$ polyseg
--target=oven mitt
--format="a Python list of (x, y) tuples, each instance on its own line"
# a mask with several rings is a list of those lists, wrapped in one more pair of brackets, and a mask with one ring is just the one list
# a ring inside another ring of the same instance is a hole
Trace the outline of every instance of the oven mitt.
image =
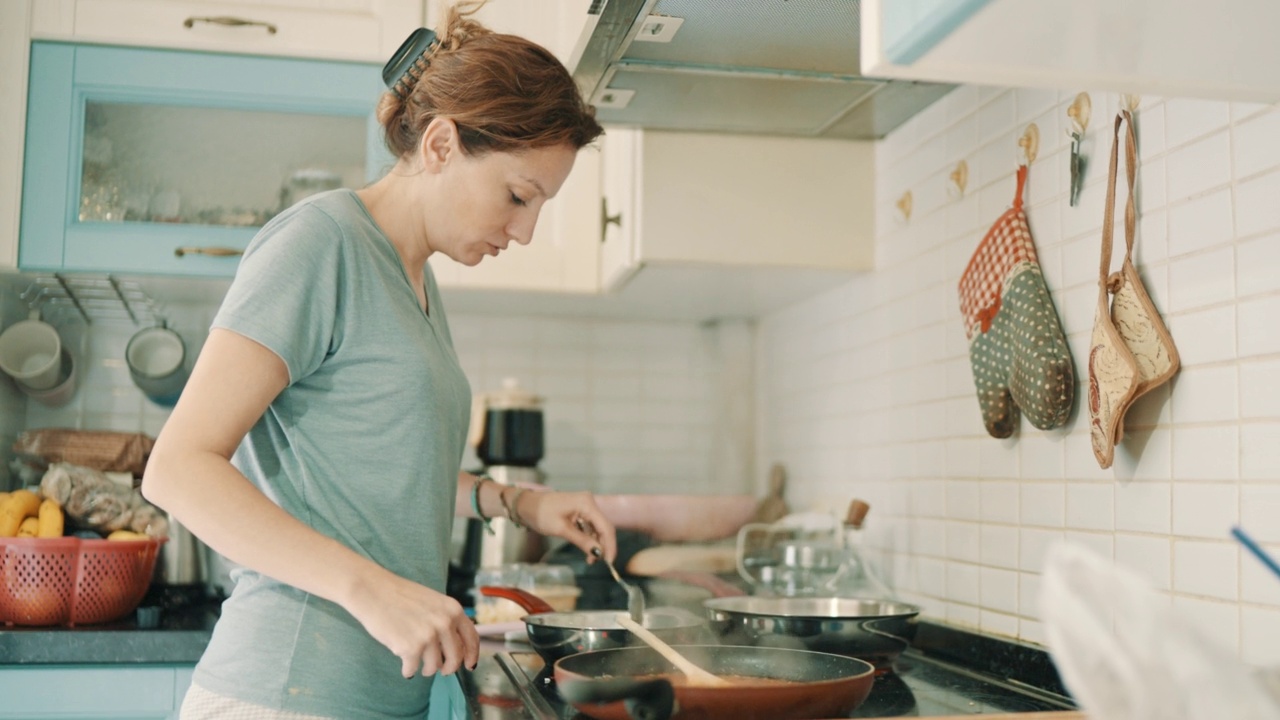
[[(1131, 115), (1126, 111), (1116, 116), (1103, 225), (1098, 299), (1089, 358), (1089, 403), (1091, 446), (1102, 469), (1110, 468), (1114, 459), (1114, 447), (1123, 439), (1123, 420), (1128, 409), (1137, 398), (1171, 379), (1178, 370), (1180, 360), (1173, 340), (1145, 289), (1132, 261), (1136, 221), (1134, 194), (1136, 155), (1136, 140)], [(1112, 257), (1113, 224), (1120, 124), (1126, 122), (1125, 148), (1128, 195), (1125, 214), (1126, 252), (1121, 271), (1108, 275)]]
[(1007, 438), (1016, 430), (1019, 409), (1036, 428), (1047, 430), (1066, 424), (1074, 400), (1074, 372), (1068, 345), (1037, 259), (1035, 247), (1021, 202), (1028, 169), (1026, 165), (1019, 167), (1014, 205), (993, 225), (976, 250), (960, 280), (959, 296), (978, 399), (987, 433), (997, 438)]

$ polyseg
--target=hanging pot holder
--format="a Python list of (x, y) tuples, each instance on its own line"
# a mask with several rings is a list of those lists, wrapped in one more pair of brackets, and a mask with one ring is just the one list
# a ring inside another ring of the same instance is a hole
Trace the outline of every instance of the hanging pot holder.
[(959, 282), (959, 296), (978, 399), (987, 433), (997, 438), (1008, 438), (1016, 429), (1019, 409), (1039, 429), (1053, 429), (1066, 424), (1074, 400), (1074, 372), (1067, 342), (1039, 264), (1021, 199), (1029, 167), (1021, 165), (1017, 172), (1017, 187), (1013, 206), (998, 219), (978, 246)]
[[(1171, 379), (1179, 368), (1180, 360), (1171, 336), (1146, 292), (1132, 260), (1136, 226), (1134, 191), (1136, 179), (1136, 138), (1131, 113), (1124, 111), (1116, 116), (1103, 225), (1098, 301), (1089, 357), (1089, 401), (1091, 445), (1101, 468), (1109, 468), (1113, 462), (1115, 445), (1123, 439), (1123, 417), (1136, 399)], [(1128, 190), (1125, 212), (1126, 251), (1121, 270), (1110, 274), (1114, 227), (1115, 182), (1117, 173), (1120, 125), (1126, 125), (1125, 144), (1126, 174)]]

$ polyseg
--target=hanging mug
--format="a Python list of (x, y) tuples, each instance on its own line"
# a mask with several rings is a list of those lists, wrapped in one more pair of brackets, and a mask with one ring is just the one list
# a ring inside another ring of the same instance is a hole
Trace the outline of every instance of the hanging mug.
[(185, 366), (186, 356), (185, 344), (180, 335), (162, 325), (143, 329), (134, 334), (127, 343), (125, 354), (128, 367), (134, 383), (153, 403), (168, 407), (175, 405), (188, 377)]
[(26, 395), (48, 406), (57, 407), (65, 404), (74, 393), (76, 382), (74, 361), (54, 327), (40, 320), (38, 312), (33, 312), (29, 319), (15, 323), (0, 333), (0, 369), (11, 376)]

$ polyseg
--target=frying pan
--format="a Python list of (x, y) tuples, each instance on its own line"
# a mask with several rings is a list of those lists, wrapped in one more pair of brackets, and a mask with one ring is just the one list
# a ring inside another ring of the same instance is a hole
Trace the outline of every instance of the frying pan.
[[(557, 612), (541, 598), (518, 588), (498, 586), (481, 586), (480, 591), (484, 596), (501, 597), (515, 602), (530, 614), (523, 617), (531, 646), (549, 665), (561, 658), (577, 653), (644, 644), (617, 622), (617, 610)], [(670, 644), (709, 642), (711, 638), (705, 622), (692, 613), (674, 608), (647, 608), (644, 613), (642, 626)]]
[(702, 603), (709, 617), (712, 632), (721, 643), (808, 650), (846, 655), (868, 661), (885, 671), (910, 644), (915, 636), (920, 608), (906, 603), (837, 597), (783, 597), (743, 596), (707, 599)]
[[(555, 662), (553, 675), (560, 694), (581, 712), (598, 720), (662, 720), (671, 717), (687, 720), (764, 720), (846, 716), (871, 693), (875, 670), (870, 663), (846, 656), (808, 651), (758, 647), (685, 645), (676, 650), (698, 665), (733, 682), (727, 687), (701, 687), (686, 685), (680, 671), (650, 647), (634, 647), (580, 653)], [(770, 685), (753, 684), (748, 678), (768, 678), (790, 682)]]

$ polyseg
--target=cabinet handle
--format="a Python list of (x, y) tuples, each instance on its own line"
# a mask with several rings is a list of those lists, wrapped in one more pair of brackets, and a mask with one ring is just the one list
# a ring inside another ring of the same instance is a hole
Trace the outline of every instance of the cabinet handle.
[(601, 204), (601, 243), (605, 242), (608, 225), (615, 225), (622, 228), (622, 214), (620, 213), (610, 216), (607, 209), (607, 199), (602, 197)]
[(175, 256), (180, 258), (189, 255), (201, 255), (217, 257), (235, 257), (243, 255), (244, 250), (226, 247), (204, 247), (188, 246), (186, 247), (177, 247), (174, 252)]
[(276, 25), (267, 22), (250, 20), (228, 16), (213, 16), (209, 17), (189, 17), (184, 21), (183, 26), (189, 29), (193, 28), (194, 24), (198, 22), (214, 24), (229, 27), (256, 26), (265, 28), (268, 34), (273, 35), (277, 33), (278, 29)]

